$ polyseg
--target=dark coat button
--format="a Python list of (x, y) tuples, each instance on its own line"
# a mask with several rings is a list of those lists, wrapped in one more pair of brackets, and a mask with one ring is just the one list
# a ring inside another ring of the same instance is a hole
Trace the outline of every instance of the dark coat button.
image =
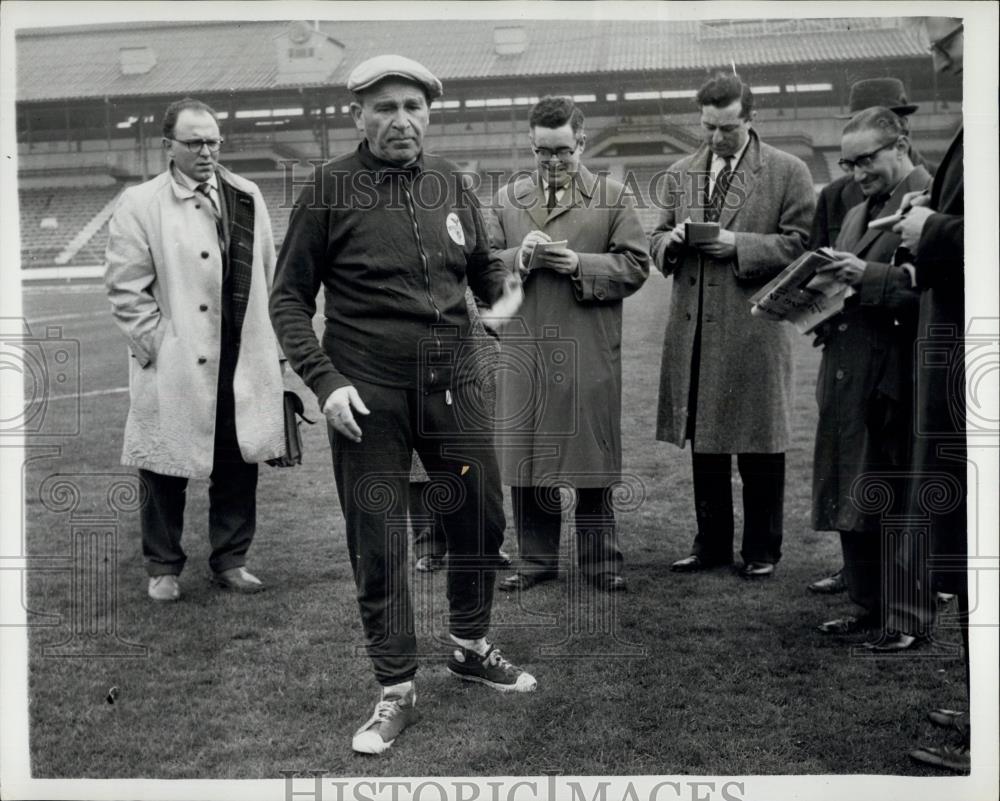
[(199, 307), (200, 311), (204, 312), (208, 310), (208, 306), (205, 304), (201, 304)]
[(601, 300), (605, 298), (605, 294), (604, 290), (599, 289), (595, 291), (595, 297), (599, 300)]
[(195, 208), (200, 210), (201, 206), (200, 204), (196, 204)]
[(685, 317), (689, 322), (692, 318), (692, 316), (690, 313), (686, 313)]
[(208, 360), (204, 357), (199, 357), (198, 360), (198, 364), (205, 364)]
[(209, 254), (208, 251), (203, 251), (201, 252), (201, 256), (204, 260), (205, 259), (209, 258)]

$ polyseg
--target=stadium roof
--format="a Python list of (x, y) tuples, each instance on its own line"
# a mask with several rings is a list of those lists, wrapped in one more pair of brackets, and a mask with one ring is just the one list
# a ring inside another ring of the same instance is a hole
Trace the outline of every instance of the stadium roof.
[[(489, 20), (417, 20), (388, 23), (372, 21), (321, 21), (320, 30), (344, 46), (343, 58), (321, 84), (344, 88), (349, 71), (359, 62), (378, 53), (394, 52), (422, 61), (447, 84), (451, 80), (704, 70), (735, 64), (739, 68), (858, 60), (927, 57), (914, 29), (895, 19), (871, 18), (733, 21)], [(17, 37), (17, 100), (24, 102), (172, 94), (266, 91), (280, 87), (276, 39), (288, 29), (288, 21), (229, 22), (149, 23), (21, 30)], [(150, 48), (156, 63), (144, 74), (123, 75), (119, 61), (121, 48)], [(523, 27), (527, 39), (522, 52), (499, 55), (494, 42), (495, 28)]]

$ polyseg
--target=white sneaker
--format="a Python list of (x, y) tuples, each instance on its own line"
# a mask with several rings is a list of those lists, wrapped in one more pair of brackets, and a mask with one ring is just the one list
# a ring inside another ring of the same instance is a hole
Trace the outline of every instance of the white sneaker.
[(352, 749), (358, 753), (371, 754), (379, 754), (389, 749), (402, 731), (419, 720), (419, 714), (415, 708), (416, 698), (415, 688), (411, 685), (410, 690), (402, 694), (394, 694), (391, 689), (383, 693), (381, 700), (377, 703), (373, 715), (354, 733), (352, 741)]
[(177, 575), (166, 574), (165, 575), (153, 576), (149, 578), (147, 591), (150, 598), (156, 601), (167, 602), (177, 601), (181, 594)]

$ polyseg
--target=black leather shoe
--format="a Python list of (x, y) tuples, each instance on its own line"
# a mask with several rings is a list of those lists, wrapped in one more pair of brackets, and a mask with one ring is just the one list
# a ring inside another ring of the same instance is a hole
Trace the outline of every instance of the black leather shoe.
[(749, 579), (767, 578), (773, 575), (775, 568), (774, 564), (762, 562), (748, 562), (739, 570), (739, 574), (742, 578)]
[(847, 591), (846, 582), (841, 571), (837, 571), (836, 573), (816, 581), (808, 585), (807, 589), (811, 592), (822, 594), (835, 594)]
[(445, 558), (431, 555), (426, 555), (417, 559), (413, 568), (419, 572), (432, 572), (440, 570), (445, 567)]
[(537, 574), (515, 573), (512, 575), (508, 576), (501, 580), (498, 584), (499, 589), (506, 592), (521, 591), (527, 590), (539, 583), (553, 580), (555, 576), (548, 574)]
[(883, 634), (879, 639), (864, 643), (864, 647), (875, 653), (891, 653), (904, 651), (917, 647), (921, 642), (920, 638), (902, 633), (894, 633), (892, 634)]
[(593, 586), (606, 592), (627, 592), (628, 588), (627, 581), (623, 576), (616, 574), (602, 574), (591, 577), (590, 581)]
[(671, 564), (670, 569), (675, 572), (698, 572), (729, 564), (731, 562), (711, 561), (707, 560), (697, 555), (693, 554)]
[(825, 634), (847, 635), (869, 630), (878, 626), (878, 622), (873, 615), (869, 615), (865, 614), (860, 616), (847, 616), (827, 621), (817, 626), (819, 632)]

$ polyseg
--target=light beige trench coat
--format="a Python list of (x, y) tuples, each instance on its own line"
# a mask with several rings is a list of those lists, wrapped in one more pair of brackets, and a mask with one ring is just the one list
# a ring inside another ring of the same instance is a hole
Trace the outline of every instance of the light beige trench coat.
[[(212, 470), (221, 333), (222, 265), (214, 219), (198, 200), (202, 198), (176, 182), (169, 171), (123, 192), (110, 222), (105, 281), (115, 320), (128, 339), (130, 407), (125, 427), (122, 463), (162, 474), (192, 478), (208, 478)], [(265, 204), (257, 185), (220, 167), (218, 177), (254, 197), (254, 231), (251, 286), (233, 384), (237, 435), (243, 460), (254, 464), (284, 455), (280, 351), (268, 316), (268, 298), (275, 262), (273, 236)]]

